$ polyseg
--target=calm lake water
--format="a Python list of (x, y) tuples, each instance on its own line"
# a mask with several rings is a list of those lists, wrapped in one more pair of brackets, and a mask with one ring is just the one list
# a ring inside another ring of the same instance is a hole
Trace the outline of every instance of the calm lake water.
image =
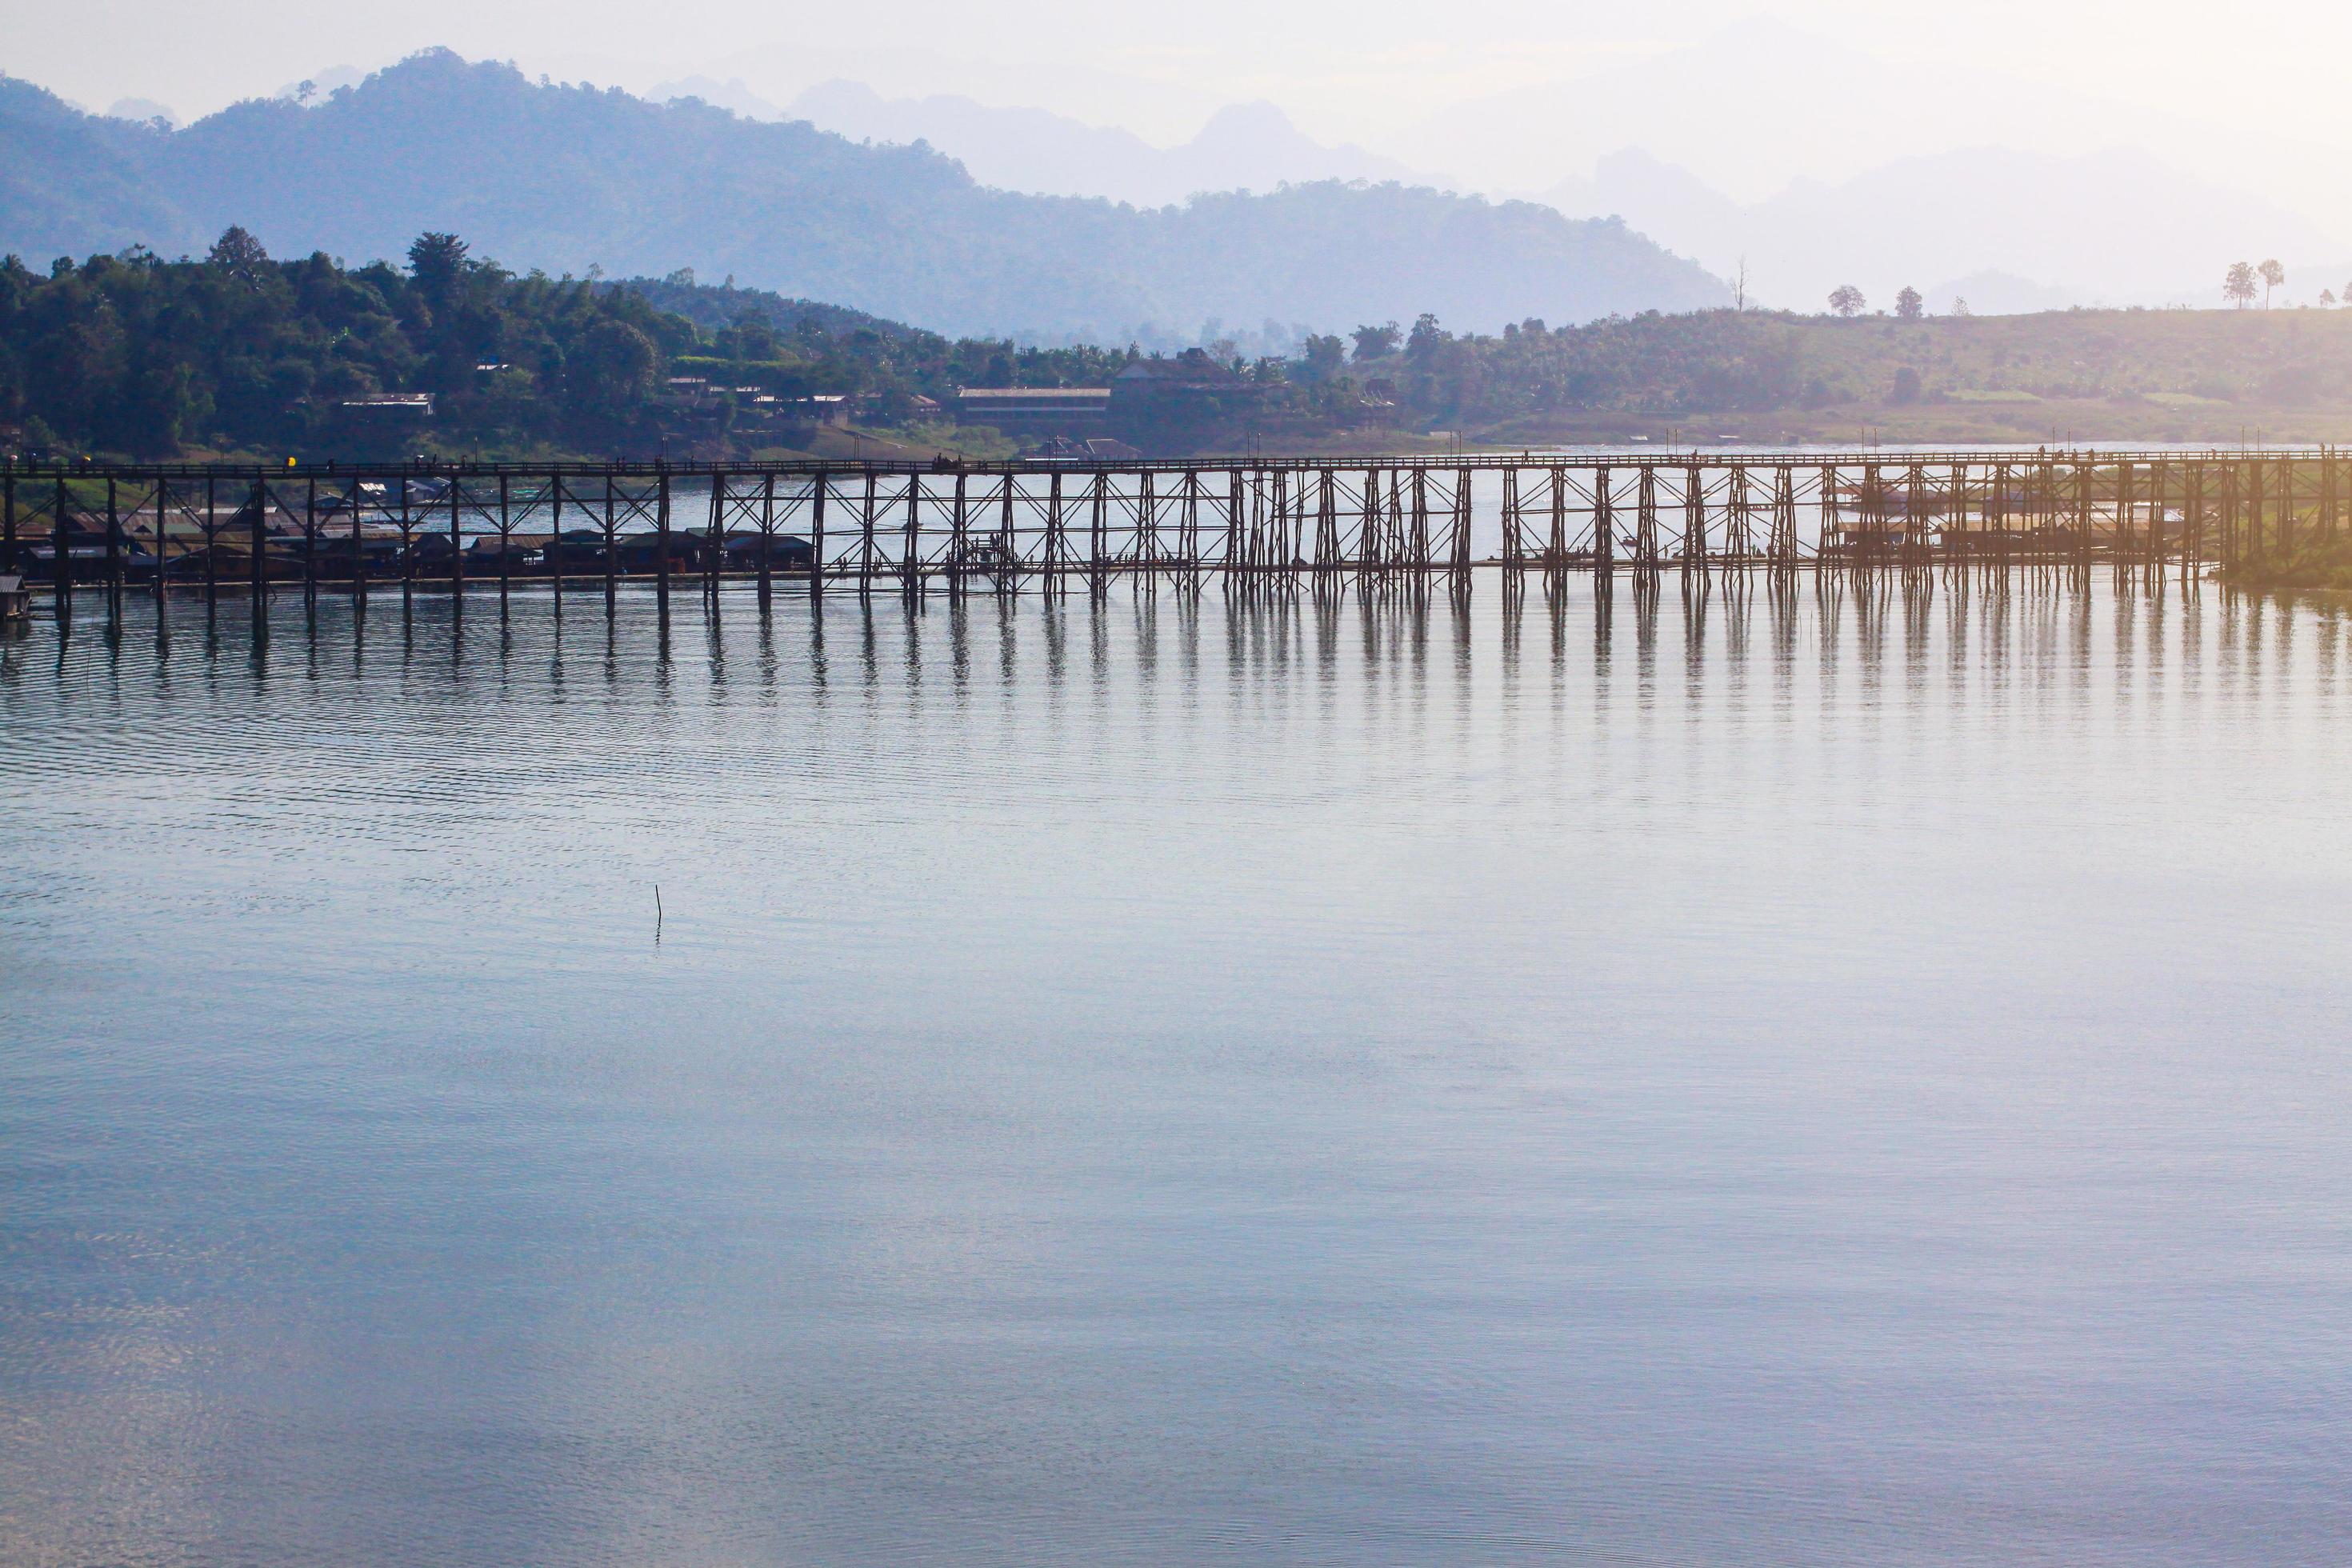
[(2225, 595), (1828, 589), (1597, 604), (1586, 581), (1517, 608), (1483, 574), (1473, 599), (1234, 605), (1220, 592), (904, 603), (681, 598), (663, 640), (652, 599), (495, 602), (324, 602), (313, 631), (289, 595), (257, 649), (242, 605), (173, 605), (167, 640), (138, 595), (113, 641), (92, 597), (65, 640), (44, 616), (0, 658), (0, 1558), (12, 1563), (1316, 1562), (2321, 1563), (2352, 1556), (2352, 622)]

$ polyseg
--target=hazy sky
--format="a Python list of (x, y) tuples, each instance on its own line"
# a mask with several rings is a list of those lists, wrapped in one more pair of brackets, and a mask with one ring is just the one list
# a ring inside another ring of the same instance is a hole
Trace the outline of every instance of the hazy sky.
[[(1398, 122), (1450, 103), (1683, 45), (1743, 18), (1763, 16), (1858, 45), (1894, 60), (1960, 61), (2127, 102), (2277, 127), (2286, 133), (2352, 142), (2341, 63), (2352, 55), (2352, 6), (2303, 0), (2241, 10), (2162, 0), (1982, 0), (1940, 6), (1890, 7), (1873, 0), (1657, 0), (1640, 7), (1462, 0), (1443, 8), (1397, 0), (1194, 1), (1180, 5), (1108, 6), (1097, 0), (902, 0), (878, 7), (711, 0), (647, 5), (643, 0), (404, 0), (399, 5), (323, 5), (309, 0), (0, 0), (0, 68), (99, 108), (128, 95), (155, 99), (188, 117), (341, 64), (370, 68), (431, 44), (632, 89), (694, 71), (744, 77), (755, 89), (788, 92), (828, 74), (859, 75), (883, 89), (962, 90), (987, 100), (1031, 102), (1122, 121), (1160, 141), (1180, 137), (1217, 101), (1271, 98), (1316, 134), (1377, 142)], [(2031, 147), (2034, 128), (2012, 124), (2002, 139)], [(1791, 104), (1790, 113), (1832, 114), (1833, 105)]]

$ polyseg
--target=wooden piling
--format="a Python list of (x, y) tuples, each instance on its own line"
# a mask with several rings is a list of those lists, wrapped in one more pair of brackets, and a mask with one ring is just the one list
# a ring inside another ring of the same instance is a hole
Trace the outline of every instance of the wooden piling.
[(551, 474), (547, 491), (550, 509), (550, 571), (552, 602), (556, 616), (560, 623), (563, 598), (565, 552), (562, 519), (563, 491), (562, 475), (560, 471)]
[(921, 498), (922, 476), (917, 473), (908, 475), (906, 497), (906, 510), (900, 566), (902, 591), (910, 595), (920, 592), (919, 525), (919, 505)]
[[(303, 580), (305, 616), (315, 616), (318, 590), (317, 563), (319, 551), (318, 521), (318, 483), (315, 472), (305, 476), (303, 538)], [(161, 532), (161, 513), (159, 509), (159, 539)]]
[(757, 580), (757, 596), (759, 605), (763, 611), (769, 608), (771, 601), (772, 566), (772, 560), (775, 531), (775, 510), (774, 507), (775, 474), (772, 468), (763, 474), (761, 501), (761, 538)]
[[(167, 552), (169, 479), (159, 470), (154, 480), (154, 594), (158, 608), (159, 623), (165, 605), (169, 578)], [(306, 546), (306, 568), (311, 552)]]
[(61, 468), (55, 478), (55, 493), (52, 512), (52, 584), (57, 614), (62, 620), (70, 616), (72, 570), (68, 535), (69, 495), (67, 479)]
[(812, 488), (812, 559), (810, 575), (810, 595), (813, 601), (821, 596), (826, 570), (825, 551), (825, 511), (831, 477), (821, 468), (814, 476)]
[(117, 480), (110, 474), (105, 480), (105, 577), (110, 619), (120, 619), (123, 584), (122, 527), (118, 510)]
[(1015, 513), (1016, 479), (1008, 472), (1003, 479), (1000, 495), (996, 559), (996, 586), (1001, 595), (1017, 590), (1019, 560)]
[(671, 550), (671, 489), (669, 473), (665, 469), (656, 475), (656, 596), (658, 609), (666, 616), (669, 604)]
[(1685, 574), (1695, 569), (1703, 575), (1708, 571), (1709, 558), (1704, 473), (1700, 467), (1693, 463), (1685, 468), (1683, 494), (1684, 540), (1681, 560)]
[(267, 541), (266, 520), (268, 500), (265, 481), (255, 479), (248, 502), (249, 513), (250, 584), (252, 626), (257, 632), (267, 632)]

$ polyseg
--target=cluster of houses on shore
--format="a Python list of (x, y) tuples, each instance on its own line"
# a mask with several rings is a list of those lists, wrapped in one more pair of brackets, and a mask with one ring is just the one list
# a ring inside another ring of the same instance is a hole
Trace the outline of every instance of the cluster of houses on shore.
[(1105, 387), (961, 387), (943, 402), (921, 394), (866, 392), (778, 395), (755, 385), (735, 385), (708, 376), (684, 375), (669, 379), (665, 397), (674, 407), (716, 416), (726, 408), (738, 426), (746, 418), (807, 429), (839, 428), (856, 423), (919, 424), (950, 420), (960, 426), (993, 428), (1046, 455), (1127, 456), (1139, 451), (1129, 437), (1146, 437), (1154, 430), (1235, 412), (1255, 401), (1255, 384), (1197, 348), (1176, 355), (1133, 360)]

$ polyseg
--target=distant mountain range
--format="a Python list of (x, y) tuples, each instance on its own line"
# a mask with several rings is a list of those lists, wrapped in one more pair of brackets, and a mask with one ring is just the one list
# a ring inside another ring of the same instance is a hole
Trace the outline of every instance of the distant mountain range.
[(1186, 143), (1160, 148), (1124, 127), (1097, 125), (1042, 109), (995, 107), (959, 95), (888, 98), (864, 83), (837, 79), (814, 86), (778, 108), (740, 81), (698, 77), (662, 83), (646, 95), (657, 100), (690, 96), (754, 120), (803, 120), (853, 140), (904, 144), (922, 142), (960, 161), (979, 183), (1004, 190), (1105, 198), (1146, 206), (1172, 205), (1202, 192), (1269, 191), (1282, 184), (1336, 180), (1403, 183), (1447, 189), (1450, 183), (1352, 144), (1325, 145), (1302, 133), (1279, 107), (1264, 101), (1222, 107)]
[(1265, 101), (1221, 109), (1190, 142), (1173, 148), (1157, 148), (1125, 129), (1095, 126), (1040, 110), (992, 108), (959, 96), (888, 100), (863, 84), (836, 79), (795, 97), (788, 113), (851, 138), (901, 143), (923, 141), (961, 161), (977, 180), (1000, 188), (1072, 195), (1098, 195), (1147, 206), (1178, 203), (1197, 193), (1273, 189), (1279, 185), (1337, 179), (1439, 184), (1397, 162), (1352, 145), (1326, 146), (1303, 134), (1279, 108)]
[[(509, 267), (660, 274), (681, 268), (952, 331), (1117, 340), (1156, 332), (1182, 338), (1213, 319), (1341, 328), (1433, 311), (1452, 326), (1487, 329), (1529, 315), (1563, 322), (1647, 309), (1684, 310), (1725, 302), (1722, 282), (1617, 223), (1399, 184), (1305, 184), (1266, 195), (1219, 195), (1155, 210), (989, 188), (950, 158), (925, 148), (861, 144), (803, 122), (761, 123), (702, 102), (653, 103), (615, 90), (534, 83), (507, 65), (472, 64), (436, 49), (302, 106), (285, 100), (244, 102), (177, 131), (83, 114), (29, 84), (0, 79), (0, 248), (37, 258), (145, 244), (164, 254), (200, 248), (230, 222), (243, 224), (280, 254), (320, 248), (354, 259), (398, 256), (423, 229), (454, 230)], [(1188, 166), (1212, 170), (1222, 139), (1211, 137)]]
[(2005, 312), (2087, 304), (2172, 303), (2195, 268), (2212, 274), (2192, 301), (2215, 305), (2222, 270), (2231, 259), (2336, 255), (2336, 243), (2309, 221), (2256, 195), (2190, 176), (2145, 153), (2117, 151), (2062, 157), (1988, 147), (1899, 159), (1840, 182), (1796, 181), (1766, 200), (1742, 204), (1711, 188), (1690, 172), (1633, 149), (1602, 157), (1592, 178), (1561, 182), (1545, 198), (1569, 216), (1619, 215), (1637, 229), (1728, 277), (1747, 258), (1750, 296), (1768, 304), (1818, 310), (1830, 289), (1853, 282), (1879, 304), (1907, 284), (1937, 300), (1964, 295), (1978, 312)]

